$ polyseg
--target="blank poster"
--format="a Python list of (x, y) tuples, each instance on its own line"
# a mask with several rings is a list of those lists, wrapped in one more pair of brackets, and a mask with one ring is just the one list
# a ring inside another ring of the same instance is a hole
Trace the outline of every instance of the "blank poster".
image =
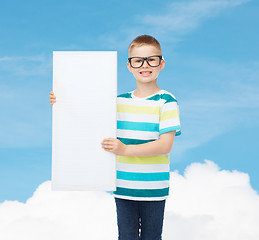
[(53, 51), (53, 91), (56, 97), (56, 102), (52, 108), (52, 190), (96, 190), (111, 191), (115, 190), (116, 174), (116, 155), (106, 151), (101, 147), (101, 141), (105, 138), (111, 137), (116, 138), (116, 108), (117, 86), (117, 51)]

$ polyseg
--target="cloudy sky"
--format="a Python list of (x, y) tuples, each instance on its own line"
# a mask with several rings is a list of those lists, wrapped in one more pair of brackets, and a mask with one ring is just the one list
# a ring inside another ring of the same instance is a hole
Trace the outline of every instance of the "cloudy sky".
[[(89, 217), (96, 208), (96, 202), (108, 204), (109, 208), (97, 210), (96, 221), (100, 215), (105, 226), (116, 227), (114, 203), (110, 195), (102, 193), (54, 193), (50, 191), (51, 169), (51, 108), (48, 97), (49, 93), (52, 89), (52, 51), (59, 50), (111, 50), (118, 51), (118, 94), (136, 89), (135, 80), (126, 67), (128, 45), (137, 35), (146, 34), (152, 35), (160, 41), (167, 67), (159, 74), (158, 86), (173, 93), (179, 101), (182, 130), (182, 135), (176, 138), (171, 155), (172, 185), (174, 189), (171, 193), (166, 214), (165, 235), (189, 240), (191, 235), (201, 240), (213, 235), (217, 239), (240, 239), (232, 236), (236, 226), (243, 226), (236, 231), (241, 239), (258, 239), (259, 234), (254, 228), (258, 225), (259, 157), (258, 149), (259, 121), (259, 44), (259, 2), (255, 0), (225, 0), (137, 1), (97, 1), (93, 2), (64, 0), (60, 1), (0, 1), (0, 105), (1, 109), (0, 128), (0, 220), (2, 239), (17, 239), (15, 234), (19, 233), (26, 239), (35, 239), (36, 233), (46, 240), (46, 234), (65, 238), (77, 233), (79, 238), (93, 234), (83, 227), (90, 222)], [(42, 224), (48, 229), (48, 233), (41, 232)], [(110, 231), (110, 239), (114, 239), (115, 231)], [(103, 239), (101, 233), (95, 239)], [(28, 231), (32, 225), (35, 231)], [(88, 209), (91, 204), (95, 207)], [(62, 235), (64, 228), (67, 232)]]

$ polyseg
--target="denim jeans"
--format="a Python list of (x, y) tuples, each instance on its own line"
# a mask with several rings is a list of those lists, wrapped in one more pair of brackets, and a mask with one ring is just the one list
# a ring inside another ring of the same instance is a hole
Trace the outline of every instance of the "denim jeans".
[(117, 220), (119, 236), (118, 240), (162, 240), (161, 234), (162, 235), (163, 222), (164, 216), (165, 200), (159, 201), (142, 201), (128, 200), (116, 198), (115, 199), (117, 211)]

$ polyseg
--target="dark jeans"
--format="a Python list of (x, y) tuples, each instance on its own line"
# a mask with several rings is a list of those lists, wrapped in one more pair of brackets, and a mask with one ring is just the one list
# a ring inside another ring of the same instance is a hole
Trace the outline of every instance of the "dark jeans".
[(161, 240), (162, 231), (164, 215), (165, 200), (159, 201), (141, 201), (127, 200), (116, 198), (115, 199), (117, 210), (117, 220), (119, 236), (119, 240)]

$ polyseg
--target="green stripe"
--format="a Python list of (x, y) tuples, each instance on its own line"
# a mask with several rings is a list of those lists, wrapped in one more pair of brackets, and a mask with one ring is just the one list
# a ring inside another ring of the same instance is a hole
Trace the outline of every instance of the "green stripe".
[(175, 136), (177, 136), (181, 135), (181, 130), (177, 130)]
[(162, 112), (160, 117), (160, 121), (166, 120), (168, 119), (179, 118), (179, 114), (177, 110), (170, 110), (168, 111)]
[(135, 164), (139, 164), (143, 165), (148, 164), (146, 165), (155, 164), (169, 164), (169, 156), (163, 155), (153, 156), (147, 157), (143, 157), (127, 156), (123, 156), (117, 155), (117, 161), (118, 163)]
[(169, 180), (170, 176), (169, 172), (163, 172), (147, 173), (131, 172), (117, 171), (117, 179), (119, 179), (131, 181), (164, 181)]
[(132, 98), (131, 93), (123, 93), (125, 94), (121, 94), (116, 97), (127, 98)]
[(131, 130), (140, 131), (147, 131), (158, 132), (159, 130), (159, 124), (157, 123), (138, 122), (124, 121), (119, 121), (118, 119), (117, 124), (117, 129)]
[[(161, 99), (167, 100), (166, 101), (165, 103), (173, 102), (177, 102), (178, 101), (169, 94), (165, 94), (167, 93), (163, 94), (157, 94), (151, 97), (146, 99), (147, 100), (152, 100), (157, 101)], [(132, 98), (132, 94), (130, 93), (123, 93), (125, 94), (121, 94), (117, 95), (117, 97), (126, 98)]]
[(147, 140), (135, 139), (123, 138), (117, 137), (117, 139), (118, 139), (123, 143), (127, 145), (136, 145), (145, 143), (157, 140), (155, 139)]
[(177, 102), (177, 100), (170, 95), (168, 94), (157, 94), (149, 98), (146, 99), (148, 100), (152, 100), (157, 101), (161, 99), (167, 100), (166, 101), (165, 103), (173, 102)]
[(117, 187), (116, 191), (114, 191), (114, 194), (119, 195), (129, 196), (134, 197), (161, 197), (168, 196), (169, 194), (169, 188), (157, 189), (133, 189)]
[(150, 114), (159, 115), (161, 111), (161, 110), (160, 106), (138, 106), (123, 104), (117, 104), (117, 112), (133, 113), (138, 114)]

